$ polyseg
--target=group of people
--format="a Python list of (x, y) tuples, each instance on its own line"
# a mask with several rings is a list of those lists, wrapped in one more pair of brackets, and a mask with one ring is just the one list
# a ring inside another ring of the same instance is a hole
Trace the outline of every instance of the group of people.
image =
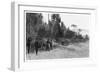
[[(39, 39), (35, 39), (34, 43), (32, 43), (32, 39), (29, 37), (27, 40), (27, 51), (29, 55), (30, 49), (34, 49), (34, 50), (36, 53), (37, 56), (39, 50), (41, 49), (46, 51), (50, 51), (52, 48), (52, 40), (49, 39), (49, 38), (45, 41)], [(31, 45), (34, 45), (34, 47), (31, 47)]]

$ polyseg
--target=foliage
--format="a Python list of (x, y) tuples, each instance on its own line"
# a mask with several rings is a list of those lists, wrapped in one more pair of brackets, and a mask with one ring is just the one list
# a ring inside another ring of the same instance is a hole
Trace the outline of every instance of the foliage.
[[(26, 13), (26, 38), (30, 37), (34, 38), (39, 37), (43, 38), (47, 38), (56, 39), (54, 40), (64, 38), (64, 39), (68, 39), (72, 40), (73, 39), (74, 40), (79, 39), (80, 40), (87, 39), (88, 41), (89, 38), (87, 34), (85, 38), (83, 38), (83, 36), (79, 33), (82, 31), (83, 30), (79, 29), (79, 32), (78, 34), (70, 29), (69, 27), (67, 28), (64, 23), (61, 19), (60, 15), (58, 14), (52, 14), (51, 16), (51, 20), (48, 20), (48, 24), (45, 22), (43, 22), (43, 17), (41, 13)], [(70, 25), (75, 28), (78, 26), (74, 24)]]

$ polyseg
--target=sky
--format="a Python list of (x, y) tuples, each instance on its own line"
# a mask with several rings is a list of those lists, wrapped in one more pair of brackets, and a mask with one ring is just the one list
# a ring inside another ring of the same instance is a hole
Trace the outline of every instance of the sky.
[[(70, 27), (71, 29), (71, 24), (73, 24), (77, 25), (77, 28), (84, 29), (84, 33), (88, 34), (89, 27), (90, 23), (90, 15), (84, 14), (71, 14), (63, 13), (59, 13), (61, 18), (61, 21), (63, 21), (66, 27)], [(43, 21), (48, 23), (48, 13), (43, 13)], [(51, 17), (52, 13), (49, 13), (49, 19), (51, 19)]]

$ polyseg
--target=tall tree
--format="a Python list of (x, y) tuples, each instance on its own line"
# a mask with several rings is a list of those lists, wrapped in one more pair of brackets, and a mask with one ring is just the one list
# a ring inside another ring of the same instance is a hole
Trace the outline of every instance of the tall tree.
[(64, 37), (66, 33), (66, 27), (64, 23), (62, 22), (61, 21), (61, 25), (62, 37)]
[(26, 13), (26, 37), (30, 36), (31, 37), (37, 35), (37, 32), (41, 26), (41, 25), (43, 21), (42, 22), (43, 17), (41, 13)]
[(61, 32), (62, 34), (60, 26), (61, 20), (61, 18), (59, 14), (52, 14), (51, 19), (52, 20), (51, 23), (53, 24), (52, 31), (53, 29), (52, 33), (54, 38), (58, 38), (61, 37)]

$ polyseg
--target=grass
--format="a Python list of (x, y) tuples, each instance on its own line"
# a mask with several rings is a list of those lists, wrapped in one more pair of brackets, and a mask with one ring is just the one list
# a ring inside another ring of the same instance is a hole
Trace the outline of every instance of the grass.
[(60, 45), (58, 46), (53, 48), (53, 50), (47, 51), (39, 51), (37, 56), (35, 53), (26, 54), (26, 59), (28, 60), (41, 59), (55, 59), (68, 58), (78, 58), (89, 57), (89, 41), (85, 41), (87, 42), (82, 42), (78, 43), (80, 42), (76, 43), (74, 43), (67, 45), (69, 46), (66, 46), (62, 45), (64, 46)]

